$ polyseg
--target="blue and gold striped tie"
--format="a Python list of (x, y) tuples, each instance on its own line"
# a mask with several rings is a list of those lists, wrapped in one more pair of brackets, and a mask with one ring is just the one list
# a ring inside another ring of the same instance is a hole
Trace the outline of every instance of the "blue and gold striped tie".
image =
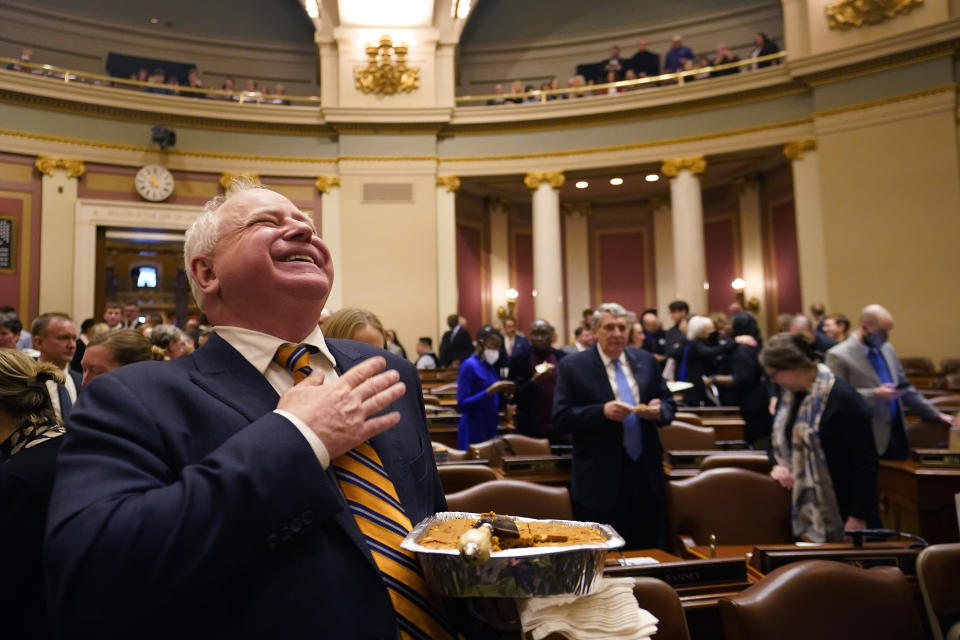
[[(377, 453), (369, 444), (362, 443), (354, 449), (333, 461), (331, 465), (347, 504), (366, 541), (386, 587), (395, 611), (401, 638), (417, 640), (445, 639), (455, 637), (443, 615), (431, 600), (422, 572), (413, 554), (400, 548), (400, 543), (411, 529), (411, 522), (404, 512), (395, 489)], [(307, 345), (284, 344), (278, 350), (275, 360), (291, 372), (296, 383), (310, 375), (309, 355), (316, 352), (317, 348)]]

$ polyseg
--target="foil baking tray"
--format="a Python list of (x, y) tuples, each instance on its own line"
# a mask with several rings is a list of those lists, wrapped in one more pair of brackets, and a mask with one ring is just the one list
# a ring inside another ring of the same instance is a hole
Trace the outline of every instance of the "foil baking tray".
[[(566, 520), (541, 520), (567, 525), (587, 526), (601, 530), (607, 539), (603, 542), (585, 545), (556, 546), (513, 549), (492, 552), (489, 560), (481, 566), (471, 566), (462, 560), (457, 549), (436, 549), (424, 547), (417, 543), (434, 522), (444, 522), (460, 518), (477, 520), (481, 514), (464, 512), (441, 512), (426, 518), (416, 525), (401, 543), (401, 547), (414, 553), (419, 561), (427, 583), (435, 591), (447, 597), (501, 597), (508, 598), (572, 594), (577, 595), (589, 594), (602, 577), (607, 552), (625, 545), (625, 541), (611, 526), (597, 523)], [(517, 522), (532, 522), (532, 518), (514, 517)]]

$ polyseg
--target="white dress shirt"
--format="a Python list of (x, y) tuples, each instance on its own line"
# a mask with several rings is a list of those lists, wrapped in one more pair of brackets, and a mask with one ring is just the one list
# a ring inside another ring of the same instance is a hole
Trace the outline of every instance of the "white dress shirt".
[[(46, 380), (45, 385), (57, 418), (64, 423), (62, 409), (60, 401), (58, 385), (54, 380)], [(76, 403), (77, 397), (77, 389), (74, 381), (69, 372), (69, 363), (63, 368), (62, 372), (65, 378), (64, 385), (70, 398), (72, 404)]]
[[(239, 352), (254, 368), (263, 374), (269, 384), (281, 395), (295, 385), (290, 371), (275, 362), (274, 358), (278, 348), (287, 341), (259, 332), (239, 327), (220, 326), (213, 328), (215, 332)], [(326, 346), (320, 327), (316, 327), (301, 343), (317, 347), (319, 351), (309, 357), (311, 367), (324, 373), (324, 382), (338, 379), (335, 359)], [(301, 420), (291, 413), (277, 408), (275, 412), (289, 420), (300, 432), (308, 442), (324, 469), (330, 465), (330, 457), (321, 439)]]
[[(613, 365), (613, 359), (609, 358), (597, 344), (596, 348), (607, 372), (609, 383), (616, 399), (624, 402), (628, 402), (620, 397), (616, 377), (615, 368)], [(623, 352), (618, 359), (620, 363), (634, 397), (634, 404), (642, 403), (638, 385), (634, 377), (630, 364), (626, 357), (625, 352)]]

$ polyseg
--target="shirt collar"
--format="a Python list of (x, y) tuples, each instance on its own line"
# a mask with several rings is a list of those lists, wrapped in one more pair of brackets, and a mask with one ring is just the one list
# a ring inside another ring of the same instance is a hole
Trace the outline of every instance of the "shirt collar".
[[(278, 348), (287, 341), (273, 336), (245, 328), (230, 326), (217, 326), (213, 330), (236, 349), (261, 373), (265, 373), (273, 361)], [(313, 330), (301, 343), (316, 347), (330, 363), (332, 367), (336, 367), (335, 359), (327, 347), (320, 327), (316, 326)]]
[[(602, 361), (605, 368), (609, 368), (610, 365), (613, 360), (606, 355), (599, 346), (597, 343), (594, 348), (596, 349)], [(618, 359), (623, 367), (626, 367), (628, 364), (625, 354), (625, 349)]]

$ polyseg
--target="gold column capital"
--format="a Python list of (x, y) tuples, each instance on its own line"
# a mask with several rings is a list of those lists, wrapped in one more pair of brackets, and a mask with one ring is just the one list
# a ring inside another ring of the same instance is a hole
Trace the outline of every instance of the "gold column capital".
[(798, 161), (803, 159), (806, 152), (817, 149), (817, 142), (816, 138), (810, 137), (791, 141), (784, 146), (783, 151), (784, 156), (792, 161)]
[(255, 184), (260, 184), (259, 174), (250, 172), (235, 173), (233, 172), (222, 172), (219, 179), (219, 183), (226, 193), (227, 192), (231, 191), (231, 186), (234, 181), (239, 180), (247, 180), (252, 182)]
[(686, 170), (695, 175), (699, 174), (706, 170), (707, 164), (704, 155), (702, 155), (665, 159), (662, 164), (661, 173), (670, 177), (676, 177), (681, 171)]
[(892, 19), (901, 14), (906, 13), (918, 6), (923, 4), (924, 0), (835, 0), (825, 6), (829, 29), (847, 30), (853, 27), (860, 27), (866, 24), (873, 24)]
[(670, 200), (669, 196), (665, 195), (655, 195), (657, 196), (652, 196), (647, 199), (650, 206), (653, 211), (666, 207), (670, 206)]
[(331, 176), (319, 176), (316, 178), (315, 185), (318, 191), (324, 194), (329, 194), (331, 189), (335, 187), (339, 188), (341, 184), (341, 180), (340, 176), (333, 175)]
[(732, 185), (735, 196), (739, 197), (747, 191), (758, 191), (760, 183), (757, 176), (744, 176), (733, 181)]
[(543, 183), (548, 183), (552, 188), (557, 189), (563, 186), (565, 179), (563, 171), (548, 171), (546, 172), (538, 171), (529, 172), (525, 175), (524, 182), (528, 189), (535, 190)]
[(39, 172), (48, 176), (53, 177), (56, 169), (61, 169), (65, 170), (68, 178), (78, 178), (85, 174), (85, 165), (82, 160), (61, 158), (49, 156), (39, 155), (35, 162), (35, 167)]
[(436, 177), (436, 187), (445, 187), (447, 192), (455, 192), (461, 187), (461, 182), (458, 176), (454, 175), (445, 175)]
[(587, 202), (569, 202), (561, 204), (561, 213), (569, 216), (578, 215), (586, 217), (591, 216), (593, 212), (591, 203)]

